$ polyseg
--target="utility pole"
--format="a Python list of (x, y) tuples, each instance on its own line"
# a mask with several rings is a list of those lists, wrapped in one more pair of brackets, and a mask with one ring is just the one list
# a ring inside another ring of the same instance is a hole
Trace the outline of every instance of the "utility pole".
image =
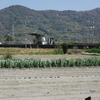
[(14, 44), (15, 42), (15, 34), (14, 25), (13, 23), (12, 30), (13, 34)]
[(94, 24), (94, 20), (92, 20), (92, 26), (90, 27), (91, 29), (91, 42), (94, 43), (94, 28), (95, 28)]

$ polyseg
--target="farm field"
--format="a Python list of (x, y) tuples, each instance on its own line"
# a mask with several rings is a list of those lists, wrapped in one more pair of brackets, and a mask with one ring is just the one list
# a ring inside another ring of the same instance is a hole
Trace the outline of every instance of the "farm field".
[[(26, 68), (20, 69), (5, 69), (1, 68), (0, 71), (0, 100), (85, 100), (86, 97), (91, 96), (92, 98), (92, 100), (100, 100), (100, 66), (94, 67), (95, 66), (90, 67), (86, 67), (69, 67), (65, 68), (63, 67), (57, 68), (59, 67), (49, 68), (30, 68), (24, 69)], [(58, 55), (20, 55), (22, 54), (13, 55), (13, 58), (18, 58), (22, 59), (29, 58), (27, 59), (33, 58), (37, 59), (39, 58), (43, 60), (50, 60), (57, 59), (61, 58), (74, 59), (80, 58), (81, 59), (85, 58), (98, 57), (100, 58), (100, 56), (92, 55), (85, 55), (78, 53), (79, 54), (74, 54), (68, 55), (70, 54)], [(0, 55), (0, 57), (1, 59), (3, 55)]]
[(63, 68), (47, 68), (21, 69), (0, 69), (0, 99), (3, 100), (85, 100), (86, 97), (91, 96), (92, 98), (92, 100), (100, 100), (100, 67), (71, 67), (65, 68), (61, 67)]

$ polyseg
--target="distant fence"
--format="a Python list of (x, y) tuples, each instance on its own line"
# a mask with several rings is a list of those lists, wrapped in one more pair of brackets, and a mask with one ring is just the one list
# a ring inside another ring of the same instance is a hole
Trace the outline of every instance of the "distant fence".
[(0, 47), (12, 47), (25, 48), (55, 48), (55, 45), (41, 45), (29, 44), (0, 44)]
[[(57, 46), (55, 45), (44, 45), (30, 44), (0, 44), (0, 47), (12, 47), (25, 48), (55, 48)], [(72, 49), (74, 48), (78, 49), (76, 48), (80, 49), (91, 48), (89, 49), (94, 48), (100, 48), (100, 44), (68, 44), (68, 49)]]
[(94, 44), (96, 43), (92, 44), (91, 43), (89, 44), (69, 44), (68, 47), (70, 49), (72, 49), (76, 47), (76, 48), (81, 49), (86, 49), (91, 48), (89, 49), (94, 48), (100, 48), (100, 44)]

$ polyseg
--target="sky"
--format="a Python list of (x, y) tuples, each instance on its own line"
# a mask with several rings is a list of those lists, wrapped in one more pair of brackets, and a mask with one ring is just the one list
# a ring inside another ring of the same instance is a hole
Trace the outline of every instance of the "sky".
[(3, 9), (10, 6), (15, 5), (20, 5), (25, 6), (31, 9), (36, 10), (57, 10), (61, 11), (65, 10), (69, 10), (82, 11), (91, 10), (96, 8), (100, 8), (100, 0), (0, 0), (0, 9)]

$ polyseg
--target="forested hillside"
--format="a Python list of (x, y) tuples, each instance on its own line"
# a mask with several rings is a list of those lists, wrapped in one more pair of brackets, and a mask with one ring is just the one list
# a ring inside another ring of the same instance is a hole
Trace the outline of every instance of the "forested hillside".
[(12, 6), (11, 6), (7, 8), (0, 10), (0, 35), (4, 41), (8, 34), (13, 35), (15, 36), (16, 40), (19, 40), (24, 38), (23, 35), (25, 35), (27, 33), (34, 32), (46, 34), (55, 38), (55, 40), (60, 41), (73, 41), (86, 42), (91, 41), (92, 37), (94, 42), (99, 41), (100, 41), (100, 20), (100, 8), (98, 8), (88, 11), (80, 11), (80, 12), (68, 10), (64, 11), (46, 10), (36, 11), (38, 10), (33, 10), (23, 6), (18, 5)]

